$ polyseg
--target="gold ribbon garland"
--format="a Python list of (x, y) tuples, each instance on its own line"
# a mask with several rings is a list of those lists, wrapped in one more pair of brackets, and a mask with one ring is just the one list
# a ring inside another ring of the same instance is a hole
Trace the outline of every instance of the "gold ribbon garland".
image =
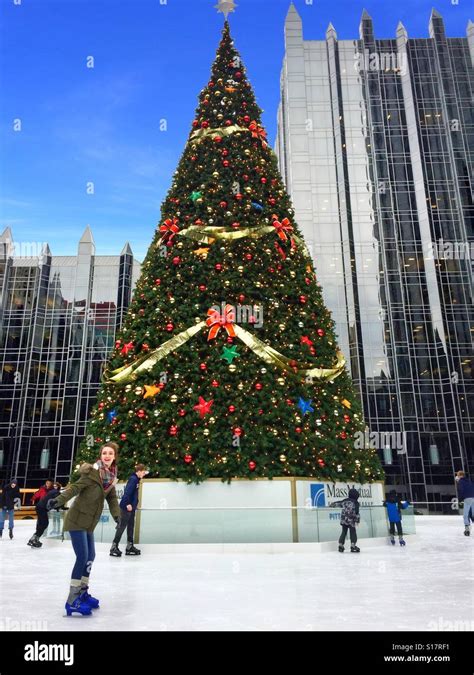
[(196, 141), (200, 142), (203, 138), (208, 137), (214, 138), (220, 136), (218, 137), (223, 137), (228, 136), (235, 132), (250, 132), (251, 130), (245, 127), (241, 127), (237, 125), (232, 125), (227, 127), (221, 128), (201, 128), (196, 130), (192, 132), (190, 136), (190, 140), (196, 142)]
[[(263, 225), (250, 228), (245, 228), (233, 230), (229, 230), (221, 226), (206, 226), (192, 225), (177, 233), (177, 236), (184, 236), (192, 239), (200, 243), (212, 244), (214, 240), (237, 240), (244, 237), (259, 238), (268, 234), (277, 232), (276, 228), (272, 225)], [(291, 236), (300, 247), (304, 257), (310, 258), (311, 256), (303, 239), (296, 235)]]
[[(334, 379), (344, 371), (345, 360), (341, 352), (337, 352), (337, 362), (335, 367), (329, 369), (319, 368), (309, 368), (286, 357), (239, 326), (234, 324), (234, 329), (237, 337), (257, 355), (268, 364), (296, 374), (325, 381)], [(105, 370), (103, 378), (106, 382), (118, 384), (126, 384), (134, 381), (141, 372), (152, 370), (154, 365), (172, 352), (178, 349), (206, 326), (206, 321), (202, 321), (194, 326), (183, 331), (169, 340), (149, 354), (140, 357), (130, 364), (114, 370), (109, 373)]]

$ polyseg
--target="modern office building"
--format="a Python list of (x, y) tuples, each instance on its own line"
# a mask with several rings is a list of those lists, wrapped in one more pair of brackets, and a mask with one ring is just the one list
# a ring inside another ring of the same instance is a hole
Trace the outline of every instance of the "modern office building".
[(6, 229), (0, 237), (0, 479), (18, 476), (21, 486), (36, 486), (50, 476), (66, 482), (70, 474), (75, 451), (79, 442), (85, 436), (85, 426), (98, 389), (103, 364), (114, 343), (114, 339), (131, 299), (131, 292), (140, 272), (140, 266), (127, 242), (120, 254), (115, 256), (97, 256), (91, 231), (88, 226), (79, 242), (77, 256), (53, 256), (46, 244), (40, 251), (20, 250), (17, 256), (10, 228)]
[[(285, 25), (286, 52), (283, 63), (276, 149), (281, 169), (296, 210), (296, 218), (311, 249), (326, 302), (336, 321), (340, 342), (361, 395), (373, 444), (378, 446), (389, 484), (418, 503), (447, 502), (455, 495), (453, 473), (460, 468), (473, 472), (474, 440), (473, 341), (473, 175), (474, 121), (473, 95), (474, 23), (468, 23), (467, 38), (447, 38), (442, 17), (434, 9), (429, 20), (429, 38), (411, 39), (400, 22), (394, 39), (376, 39), (371, 18), (364, 10), (357, 40), (338, 40), (335, 28), (329, 24), (325, 40), (304, 40), (300, 17), (292, 4)], [(404, 439), (402, 447), (388, 439)]]

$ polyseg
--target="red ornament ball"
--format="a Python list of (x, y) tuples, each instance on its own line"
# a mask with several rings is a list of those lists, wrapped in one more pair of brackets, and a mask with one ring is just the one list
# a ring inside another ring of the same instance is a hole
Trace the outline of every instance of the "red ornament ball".
[(198, 120), (194, 120), (192, 123), (192, 125), (195, 129), (196, 128), (199, 126), (199, 122)]
[(144, 418), (146, 415), (145, 411), (143, 409), (139, 409), (136, 414), (140, 418)]
[(262, 389), (263, 385), (260, 383), (256, 383), (255, 385), (255, 389), (259, 391)]
[(229, 160), (223, 160), (223, 166), (227, 168), (230, 164)]
[(192, 455), (188, 454), (187, 453), (184, 457), (184, 462), (188, 464), (192, 462)]
[(203, 121), (201, 125), (202, 128), (208, 128), (209, 126), (209, 122), (205, 121)]
[(172, 261), (174, 265), (179, 265), (181, 261), (181, 259), (179, 256), (175, 256)]
[(237, 80), (242, 78), (242, 73), (241, 71), (237, 71), (234, 75), (234, 78), (237, 79)]
[(226, 201), (221, 201), (219, 205), (220, 205), (221, 208), (227, 208), (227, 204), (228, 205)]
[(295, 433), (301, 433), (302, 431), (303, 430), (299, 427), (296, 427), (295, 431), (297, 432)]
[(236, 409), (234, 405), (230, 405), (228, 408), (229, 412), (231, 413), (235, 412)]
[(219, 382), (217, 380), (213, 380), (211, 384), (211, 386), (215, 388), (219, 387)]
[(127, 439), (127, 435), (126, 433), (122, 433), (121, 435), (120, 433), (120, 439), (124, 441)]
[(236, 427), (234, 430), (234, 435), (241, 436), (243, 432), (241, 428), (240, 427)]
[(207, 365), (205, 363), (201, 363), (200, 365), (200, 369), (203, 371), (207, 370)]
[(100, 410), (104, 408), (105, 405), (104, 402), (100, 402), (98, 406), (98, 407)]
[(161, 280), (162, 279), (158, 278), (156, 279), (155, 280), (155, 285), (159, 286), (161, 284)]
[(248, 261), (252, 260), (252, 254), (248, 253), (246, 254), (245, 255), (246, 260), (248, 260)]
[(178, 412), (179, 416), (184, 417), (186, 415), (186, 411), (184, 409), (180, 409)]
[(171, 332), (174, 330), (174, 325), (172, 323), (168, 323), (166, 326), (166, 331)]
[(199, 291), (203, 292), (206, 291), (206, 286), (202, 284), (199, 287)]
[(243, 118), (246, 123), (249, 123), (250, 121), (250, 117), (249, 115), (245, 115)]
[(305, 304), (307, 300), (306, 296), (304, 295), (300, 295), (299, 300), (301, 304)]
[(221, 271), (223, 267), (222, 264), (218, 263), (215, 265), (215, 269), (218, 271)]
[(319, 466), (324, 467), (325, 465), (325, 463), (323, 459), (319, 458), (318, 461)]
[(214, 142), (219, 143), (223, 142), (222, 141), (222, 137), (218, 136), (214, 137)]
[(344, 421), (347, 423), (349, 423), (351, 420), (350, 416), (346, 414), (343, 417)]
[(347, 433), (344, 431), (343, 431), (339, 434), (341, 439), (346, 439), (347, 437)]
[(177, 426), (173, 425), (172, 425), (169, 430), (169, 434), (173, 436), (177, 435), (178, 430)]
[(252, 459), (248, 464), (250, 470), (253, 471), (256, 469), (256, 464)]
[(320, 328), (316, 330), (318, 331), (317, 332), (318, 336), (322, 337), (326, 334), (325, 333), (324, 329)]
[(245, 295), (244, 294), (240, 294), (239, 297), (239, 302), (244, 302), (245, 298)]

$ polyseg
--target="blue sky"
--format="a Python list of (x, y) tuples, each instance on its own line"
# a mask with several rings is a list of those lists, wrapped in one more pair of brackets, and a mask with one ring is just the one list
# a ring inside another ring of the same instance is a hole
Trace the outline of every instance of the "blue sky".
[[(94, 234), (97, 254), (118, 254), (128, 239), (137, 258), (143, 259), (160, 216), (160, 207), (186, 142), (200, 89), (206, 84), (220, 36), (223, 17), (213, 9), (218, 0), (115, 0), (22, 0), (19, 6), (12, 0), (0, 0), (1, 47), (0, 62), (1, 198), (0, 227), (11, 226), (16, 242), (48, 241), (54, 255), (75, 255), (82, 230), (89, 224)], [(284, 47), (282, 31), (290, 0), (237, 0), (238, 8), (231, 18), (232, 34), (245, 63), (260, 106), (264, 109), (264, 122), (273, 143), (279, 92), (279, 79)], [(362, 8), (366, 8), (373, 19), (377, 38), (394, 37), (397, 22), (402, 19), (410, 37), (427, 37), (432, 0), (312, 0), (294, 0), (302, 19), (305, 39), (323, 39), (327, 25), (332, 21), (340, 39), (356, 39)], [(464, 36), (472, 4), (466, 0), (439, 0), (435, 6), (444, 18), (448, 36)], [(94, 195), (86, 193), (87, 182), (94, 182)], [(21, 119), (21, 131), (13, 131), (14, 119)], [(94, 68), (85, 67), (88, 56), (94, 57)], [(167, 119), (167, 131), (160, 131), (160, 119)]]

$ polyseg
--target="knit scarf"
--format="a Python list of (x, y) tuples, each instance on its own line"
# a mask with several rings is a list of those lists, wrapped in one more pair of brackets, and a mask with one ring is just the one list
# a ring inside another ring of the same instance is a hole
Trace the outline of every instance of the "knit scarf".
[(107, 468), (103, 461), (99, 459), (95, 464), (99, 472), (104, 491), (107, 491), (111, 486), (117, 474), (117, 467), (112, 465), (111, 467)]

